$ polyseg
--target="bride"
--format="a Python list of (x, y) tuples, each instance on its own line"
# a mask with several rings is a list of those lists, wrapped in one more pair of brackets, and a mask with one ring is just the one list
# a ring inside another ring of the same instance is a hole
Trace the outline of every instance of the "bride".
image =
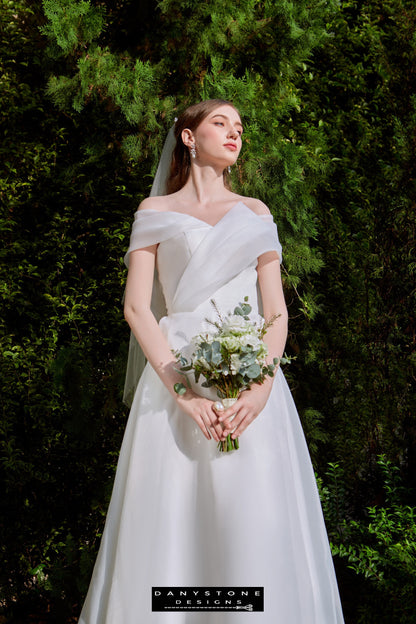
[[(194, 383), (182, 396), (174, 392), (174, 385), (182, 380), (173, 351), (189, 352), (191, 338), (207, 328), (207, 319), (217, 320), (210, 300), (226, 315), (247, 296), (255, 314), (259, 306), (266, 319), (278, 316), (265, 335), (270, 361), (283, 354), (287, 331), (287, 314), (280, 275), (281, 248), (271, 214), (262, 201), (237, 195), (229, 189), (228, 168), (234, 165), (241, 149), (243, 126), (237, 109), (227, 101), (208, 100), (189, 107), (176, 122), (166, 143), (155, 181), (157, 194), (144, 200), (136, 213), (126, 263), (129, 267), (125, 299), (125, 316), (133, 332), (125, 396), (134, 396), (121, 450), (106, 523), (88, 594), (81, 615), (80, 624), (239, 624), (249, 619), (251, 624), (342, 624), (343, 618), (331, 555), (312, 467), (294, 403), (281, 369), (264, 383), (241, 393), (234, 407), (216, 412), (216, 392)], [(200, 601), (175, 600), (175, 608), (157, 611), (152, 603), (156, 589), (175, 592), (188, 587), (218, 595), (227, 588), (260, 588), (264, 596), (263, 611), (244, 604), (216, 611), (219, 602), (206, 597)], [(216, 444), (230, 433), (241, 440), (239, 450), (219, 453)], [(148, 363), (142, 367), (136, 338)], [(137, 370), (144, 368), (137, 385)]]

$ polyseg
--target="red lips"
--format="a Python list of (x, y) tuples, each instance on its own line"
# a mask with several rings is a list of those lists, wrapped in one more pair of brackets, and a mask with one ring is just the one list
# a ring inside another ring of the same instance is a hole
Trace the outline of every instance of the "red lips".
[(226, 143), (228, 144), (224, 144), (224, 146), (229, 148), (233, 150), (234, 152), (237, 148), (237, 145), (233, 143)]

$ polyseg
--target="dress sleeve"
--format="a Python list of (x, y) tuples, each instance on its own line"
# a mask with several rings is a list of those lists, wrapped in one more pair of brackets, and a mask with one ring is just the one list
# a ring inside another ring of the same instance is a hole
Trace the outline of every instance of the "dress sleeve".
[(277, 253), (279, 257), (280, 263), (282, 263), (282, 246), (279, 240), (277, 228), (276, 224), (274, 223), (273, 216), (270, 214), (261, 214), (263, 215), (258, 215), (263, 221), (269, 225), (275, 236), (275, 243), (276, 247), (275, 250)]
[(131, 252), (140, 249), (162, 242), (178, 234), (183, 230), (182, 225), (175, 214), (168, 212), (162, 212), (148, 208), (136, 211), (131, 233), (129, 246), (124, 258), (124, 262), (128, 268), (129, 262), (129, 256)]

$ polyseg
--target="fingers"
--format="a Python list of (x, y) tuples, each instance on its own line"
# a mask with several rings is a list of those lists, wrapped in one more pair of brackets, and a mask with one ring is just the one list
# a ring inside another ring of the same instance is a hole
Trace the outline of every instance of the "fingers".
[(208, 426), (208, 429), (213, 438), (218, 442), (222, 439), (223, 433), (223, 429), (221, 425), (217, 422), (210, 422)]
[(198, 396), (190, 391), (186, 401), (182, 396), (175, 397), (177, 401), (185, 413), (192, 418), (199, 427), (205, 437), (209, 440), (213, 437), (218, 443), (223, 437), (223, 426), (218, 422), (218, 418), (216, 414), (212, 409), (212, 401)]
[(254, 421), (257, 416), (257, 414), (253, 412), (248, 412), (250, 411), (245, 412), (241, 410), (234, 420), (231, 422), (233, 433), (231, 434), (231, 438), (234, 439), (242, 434), (250, 424)]
[(222, 428), (222, 439), (226, 439), (229, 434), (236, 428), (236, 422), (235, 418), (238, 411), (238, 400), (234, 405), (227, 409), (225, 409), (221, 402), (217, 401), (218, 402), (213, 403), (212, 408), (218, 416), (219, 423)]
[(242, 434), (250, 424), (254, 421), (258, 414), (254, 408), (243, 401), (237, 401), (232, 407), (220, 412), (219, 418), (218, 419), (224, 428), (223, 433), (225, 437), (231, 433), (231, 438), (234, 439)]
[(225, 409), (220, 402), (213, 403), (213, 408), (218, 416), (219, 422), (223, 422), (234, 416), (238, 411), (241, 405), (238, 399), (234, 404), (234, 405), (226, 409)]
[(206, 428), (204, 422), (203, 424), (203, 420), (200, 424), (198, 421), (197, 425), (198, 424), (204, 436), (209, 440), (211, 439), (211, 436)]
[(209, 440), (212, 436), (218, 443), (223, 437), (223, 427), (219, 422), (217, 417), (215, 413), (209, 408), (201, 414), (201, 419), (203, 427), (202, 430), (204, 435), (208, 434)]
[(224, 412), (225, 408), (220, 401), (216, 401), (211, 404), (211, 408), (213, 412), (215, 421), (215, 430), (219, 437), (219, 440), (225, 440), (230, 431), (228, 431), (224, 423), (220, 422), (219, 416)]
[[(220, 413), (218, 420), (223, 426), (227, 426), (228, 429), (230, 425), (230, 424), (235, 421), (236, 416), (240, 413), (241, 409), (240, 407), (240, 410), (238, 406), (236, 403), (233, 407), (226, 410)], [(232, 427), (235, 427), (234, 423)]]
[(226, 410), (220, 410), (216, 404), (208, 400), (201, 405), (200, 403), (193, 417), (204, 435), (209, 441), (212, 437), (216, 442), (226, 439), (229, 434), (234, 439), (242, 434), (249, 425), (258, 415), (256, 408), (240, 398), (234, 405)]

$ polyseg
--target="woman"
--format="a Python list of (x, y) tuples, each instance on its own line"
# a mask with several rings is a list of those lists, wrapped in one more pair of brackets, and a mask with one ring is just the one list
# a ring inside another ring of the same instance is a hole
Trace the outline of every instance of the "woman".
[[(221, 312), (228, 313), (247, 296), (255, 314), (259, 292), (264, 318), (278, 317), (265, 335), (270, 361), (283, 354), (287, 330), (287, 316), (280, 276), (281, 249), (269, 210), (261, 201), (236, 195), (227, 186), (227, 169), (236, 163), (241, 147), (242, 123), (236, 107), (222, 100), (209, 100), (189, 107), (175, 124), (173, 156), (165, 194), (145, 199), (137, 211), (126, 261), (129, 267), (125, 300), (125, 316), (148, 361), (137, 387), (123, 443), (104, 533), (90, 588), (81, 616), (80, 624), (239, 623), (248, 618), (256, 624), (340, 624), (343, 620), (334, 571), (312, 467), (294, 403), (280, 368), (273, 378), (242, 393), (233, 408), (217, 413), (215, 392), (195, 384), (183, 395), (175, 394), (174, 385), (182, 380), (172, 350), (189, 351), (191, 338), (206, 328), (207, 318), (216, 319), (211, 302), (213, 298)], [(187, 611), (183, 599), (175, 612), (152, 611), (152, 587), (264, 587), (264, 610), (245, 615), (250, 605), (225, 611)], [(240, 439), (240, 449), (233, 452), (219, 452), (216, 444), (230, 433)], [(164, 315), (158, 323), (155, 299), (157, 291)]]

